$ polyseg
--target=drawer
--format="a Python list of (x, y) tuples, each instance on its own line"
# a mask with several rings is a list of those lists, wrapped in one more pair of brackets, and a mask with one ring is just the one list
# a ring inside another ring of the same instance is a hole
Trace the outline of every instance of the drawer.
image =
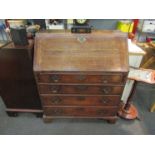
[(109, 86), (93, 85), (60, 85), (44, 84), (39, 84), (39, 90), (41, 94), (94, 94), (94, 95), (96, 94), (109, 95), (107, 94), (112, 95), (119, 95), (121, 94), (123, 90), (123, 86)]
[(79, 107), (44, 107), (44, 114), (47, 116), (74, 116), (72, 117), (76, 116), (80, 116), (87, 117), (85, 116), (94, 117), (100, 117), (113, 116), (117, 115), (118, 109), (118, 107), (83, 107), (77, 106)]
[(110, 84), (114, 83), (112, 84), (117, 84), (124, 83), (125, 77), (121, 74), (111, 74), (95, 75), (78, 74), (51, 74), (41, 73), (37, 75), (37, 79), (39, 83), (97, 83)]
[(115, 106), (119, 105), (120, 101), (120, 96), (115, 96), (117, 95), (113, 96), (72, 96), (66, 95), (62, 96), (58, 95), (41, 95), (41, 100), (44, 106)]

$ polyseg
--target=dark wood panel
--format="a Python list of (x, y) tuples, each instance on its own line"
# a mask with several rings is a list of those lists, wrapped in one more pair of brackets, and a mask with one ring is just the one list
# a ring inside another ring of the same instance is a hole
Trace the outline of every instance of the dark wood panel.
[(79, 107), (44, 107), (44, 111), (45, 115), (50, 116), (90, 116), (94, 117), (99, 116), (99, 117), (104, 116), (115, 116), (117, 115), (118, 107), (87, 107), (89, 106), (85, 107), (77, 106)]
[(41, 95), (41, 100), (44, 106), (53, 106), (51, 105), (60, 106), (79, 106), (77, 105), (82, 106), (118, 106), (120, 102), (120, 96), (98, 96), (100, 95), (96, 96), (88, 96), (82, 95), (84, 96), (66, 95)]
[(21, 109), (21, 111), (24, 109), (28, 109), (32, 110), (33, 109), (38, 110), (42, 109), (40, 101), (36, 83), (34, 78), (33, 69), (33, 64), (32, 60), (33, 54), (33, 43), (32, 40), (28, 46), (21, 47), (17, 47), (12, 43), (9, 44), (4, 47), (0, 50), (0, 94), (5, 104), (8, 109)]
[(59, 85), (43, 84), (39, 84), (39, 90), (41, 94), (95, 94), (93, 95), (97, 94), (108, 95), (108, 94), (115, 95), (119, 95), (121, 94), (123, 90), (123, 86), (105, 86), (97, 85), (99, 86), (93, 85), (95, 86), (89, 85)]

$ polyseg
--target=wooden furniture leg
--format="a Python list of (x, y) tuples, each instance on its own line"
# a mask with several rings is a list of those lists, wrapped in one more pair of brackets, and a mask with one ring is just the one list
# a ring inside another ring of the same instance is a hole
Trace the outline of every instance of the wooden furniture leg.
[(138, 112), (135, 106), (134, 107), (134, 103), (131, 101), (131, 97), (132, 98), (135, 91), (136, 86), (136, 82), (135, 82), (132, 88), (132, 90), (127, 100), (127, 103), (126, 104), (122, 104), (122, 105), (118, 113), (118, 116), (122, 118), (130, 120), (137, 119), (138, 115)]
[(118, 119), (110, 119), (106, 121), (110, 124), (115, 124), (117, 120)]
[(52, 118), (45, 115), (43, 115), (43, 119), (44, 123), (51, 123), (53, 119)]
[(7, 115), (11, 117), (17, 117), (18, 115), (18, 113), (16, 112), (11, 112), (7, 111)]

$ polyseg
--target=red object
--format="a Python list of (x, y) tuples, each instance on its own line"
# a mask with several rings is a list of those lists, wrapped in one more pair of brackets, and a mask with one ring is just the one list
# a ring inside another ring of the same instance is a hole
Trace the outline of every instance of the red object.
[(138, 112), (136, 108), (133, 104), (134, 103), (130, 103), (130, 105), (127, 109), (126, 106), (127, 105), (123, 105), (118, 113), (118, 115), (122, 118), (129, 120), (133, 120), (138, 118)]
[(134, 24), (132, 33), (135, 34), (136, 32), (139, 21), (139, 19), (133, 19)]
[(146, 38), (146, 42), (151, 42), (153, 40), (150, 38)]
[(138, 112), (136, 108), (137, 107), (135, 107), (133, 102), (131, 102), (131, 100), (135, 91), (136, 85), (136, 81), (133, 86), (129, 96), (126, 103), (121, 105), (120, 109), (118, 113), (118, 116), (125, 119), (129, 120), (133, 120), (138, 118)]

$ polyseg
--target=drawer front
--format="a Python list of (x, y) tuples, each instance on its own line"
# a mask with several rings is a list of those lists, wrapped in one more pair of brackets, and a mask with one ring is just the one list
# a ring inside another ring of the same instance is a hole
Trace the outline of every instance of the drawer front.
[(123, 86), (100, 86), (84, 85), (57, 85), (43, 84), (39, 84), (39, 90), (41, 94), (94, 94), (94, 95), (96, 94), (109, 95), (107, 94), (112, 95), (119, 95), (121, 94), (123, 90)]
[(41, 100), (44, 106), (115, 106), (119, 105), (120, 101), (120, 96), (64, 96), (54, 95), (56, 96), (52, 95), (41, 95)]
[(117, 115), (118, 109), (118, 107), (82, 107), (78, 106), (80, 107), (44, 107), (44, 114), (48, 116), (74, 116), (72, 117), (77, 116), (83, 116), (98, 117), (113, 116)]
[(78, 74), (74, 74), (72, 75), (68, 74), (69, 75), (62, 74), (50, 74), (40, 73), (39, 75), (38, 73), (37, 79), (39, 83), (95, 83), (112, 84), (110, 83), (117, 84), (124, 83), (125, 78), (124, 77), (122, 74), (118, 74), (104, 75), (94, 75)]

